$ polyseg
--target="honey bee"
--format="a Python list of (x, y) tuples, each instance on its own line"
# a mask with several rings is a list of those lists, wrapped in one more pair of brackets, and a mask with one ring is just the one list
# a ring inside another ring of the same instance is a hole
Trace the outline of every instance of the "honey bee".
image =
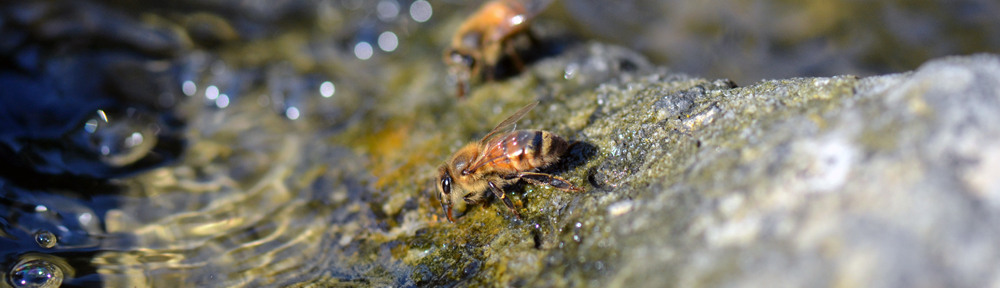
[(527, 35), (529, 40), (535, 42), (534, 37), (529, 32), (530, 21), (550, 4), (553, 0), (493, 0), (486, 3), (462, 23), (452, 38), (449, 48), (444, 51), (444, 62), (449, 68), (449, 74), (455, 77), (458, 97), (462, 98), (468, 88), (470, 79), (484, 73), (489, 81), (494, 78), (494, 69), (505, 52), (519, 69), (523, 69), (523, 63), (516, 53), (514, 45), (510, 43), (519, 35)]
[(438, 170), (437, 185), (442, 207), (451, 223), (455, 221), (452, 215), (452, 205), (461, 201), (469, 205), (481, 202), (489, 190), (520, 220), (520, 215), (510, 200), (506, 198), (502, 188), (521, 180), (537, 185), (547, 185), (565, 191), (583, 191), (566, 180), (556, 176), (535, 172), (557, 161), (567, 149), (568, 143), (562, 138), (550, 132), (537, 130), (515, 130), (505, 133), (498, 133), (513, 125), (539, 103), (535, 102), (522, 108), (498, 125), (478, 142), (468, 144), (459, 150), (443, 165)]

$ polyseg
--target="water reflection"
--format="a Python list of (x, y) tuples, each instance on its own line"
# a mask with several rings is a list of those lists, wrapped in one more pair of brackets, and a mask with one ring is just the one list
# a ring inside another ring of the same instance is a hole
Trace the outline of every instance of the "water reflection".
[(334, 95), (335, 91), (335, 87), (333, 83), (329, 81), (324, 81), (321, 85), (319, 89), (320, 93), (323, 97), (328, 98)]
[(197, 87), (195, 83), (193, 81), (187, 80), (182, 85), (182, 91), (185, 95), (189, 96), (193, 96), (197, 91)]
[(431, 17), (433, 13), (431, 5), (429, 2), (423, 0), (419, 0), (414, 2), (410, 5), (410, 15), (413, 20), (417, 22), (424, 22), (428, 21)]
[(386, 52), (392, 52), (397, 48), (398, 44), (398, 39), (395, 33), (389, 31), (381, 33), (378, 39), (378, 44), (381, 49)]
[(286, 111), (286, 116), (291, 120), (297, 120), (300, 116), (300, 112), (298, 108), (294, 107), (288, 107)]
[(373, 56), (373, 47), (369, 43), (365, 42), (360, 42), (355, 45), (354, 49), (354, 53), (357, 58), (362, 60), (366, 60)]
[(379, 19), (383, 21), (392, 21), (397, 17), (399, 13), (400, 7), (397, 1), (393, 0), (380, 0), (377, 5), (377, 11)]
[(225, 94), (221, 94), (215, 101), (215, 105), (220, 108), (225, 108), (230, 105), (230, 101), (229, 96)]
[(217, 99), (217, 98), (220, 93), (219, 94), (219, 89), (215, 85), (211, 85), (206, 88), (205, 95), (208, 100), (213, 100)]

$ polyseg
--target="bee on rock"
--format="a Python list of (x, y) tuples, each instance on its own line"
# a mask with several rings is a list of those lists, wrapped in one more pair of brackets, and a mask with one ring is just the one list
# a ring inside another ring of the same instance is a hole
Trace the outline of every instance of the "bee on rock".
[(584, 190), (559, 177), (543, 173), (535, 172), (556, 162), (566, 151), (569, 145), (564, 139), (550, 132), (537, 130), (515, 130), (504, 133), (500, 131), (512, 125), (539, 103), (535, 102), (519, 110), (498, 125), (478, 142), (468, 144), (459, 150), (443, 165), (438, 169), (437, 186), (442, 206), (449, 221), (454, 222), (452, 214), (452, 206), (460, 201), (470, 205), (483, 201), (487, 192), (492, 192), (520, 220), (520, 215), (510, 200), (506, 198), (502, 188), (521, 180), (537, 185), (547, 185), (565, 191), (581, 191)]
[(444, 62), (449, 68), (449, 74), (455, 77), (458, 98), (463, 97), (469, 85), (470, 79), (484, 73), (488, 80), (493, 80), (496, 67), (504, 53), (512, 60), (519, 70), (524, 66), (516, 51), (513, 43), (517, 36), (526, 35), (529, 41), (535, 42), (534, 38), (529, 32), (530, 21), (550, 4), (553, 0), (494, 0), (485, 3), (482, 7), (464, 21), (453, 36), (449, 48), (444, 51)]

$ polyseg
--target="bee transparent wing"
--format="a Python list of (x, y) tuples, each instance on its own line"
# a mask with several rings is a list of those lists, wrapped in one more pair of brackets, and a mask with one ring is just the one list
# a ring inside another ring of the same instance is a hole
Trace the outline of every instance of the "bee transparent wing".
[(519, 110), (498, 125), (479, 141), (480, 146), (485, 145), (495, 136), (497, 136), (497, 133), (514, 124), (523, 117), (540, 102), (536, 101), (529, 104)]
[(529, 16), (529, 17), (533, 17), (539, 14), (545, 10), (554, 0), (516, 0), (524, 6), (525, 10)]
[(463, 170), (463, 174), (469, 174), (473, 172), (477, 169), (485, 165), (505, 157), (506, 153), (501, 142), (504, 138), (496, 137), (492, 141), (481, 147), (479, 154), (475, 160), (469, 165), (467, 169)]
[(503, 139), (495, 136), (505, 135), (497, 133), (513, 125), (522, 118), (540, 102), (536, 101), (520, 109), (498, 125), (479, 141), (479, 145), (482, 149), (476, 159), (463, 172), (463, 174), (469, 174), (482, 166), (503, 157), (506, 154), (499, 142)]

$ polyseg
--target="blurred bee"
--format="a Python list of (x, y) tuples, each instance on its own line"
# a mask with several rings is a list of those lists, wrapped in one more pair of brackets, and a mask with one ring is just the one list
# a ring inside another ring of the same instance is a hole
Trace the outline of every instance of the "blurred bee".
[(569, 146), (564, 139), (547, 131), (531, 130), (515, 130), (505, 133), (498, 133), (512, 125), (539, 103), (535, 102), (521, 109), (498, 125), (478, 142), (470, 143), (459, 150), (443, 165), (438, 169), (437, 186), (442, 206), (450, 222), (454, 222), (452, 207), (455, 203), (475, 204), (481, 202), (489, 190), (508, 207), (512, 213), (520, 220), (520, 215), (510, 200), (506, 198), (504, 192), (501, 188), (521, 180), (537, 185), (548, 185), (564, 191), (583, 191), (566, 180), (548, 174), (533, 172), (556, 162)]
[(516, 53), (514, 46), (511, 42), (519, 35), (526, 35), (531, 43), (535, 41), (528, 28), (532, 19), (550, 4), (553, 0), (494, 0), (485, 3), (482, 7), (464, 21), (454, 35), (449, 48), (444, 51), (444, 62), (449, 68), (449, 74), (455, 77), (458, 98), (463, 97), (470, 84), (470, 79), (485, 73), (487, 80), (493, 80), (496, 66), (505, 52), (519, 69), (523, 69), (523, 63)]

